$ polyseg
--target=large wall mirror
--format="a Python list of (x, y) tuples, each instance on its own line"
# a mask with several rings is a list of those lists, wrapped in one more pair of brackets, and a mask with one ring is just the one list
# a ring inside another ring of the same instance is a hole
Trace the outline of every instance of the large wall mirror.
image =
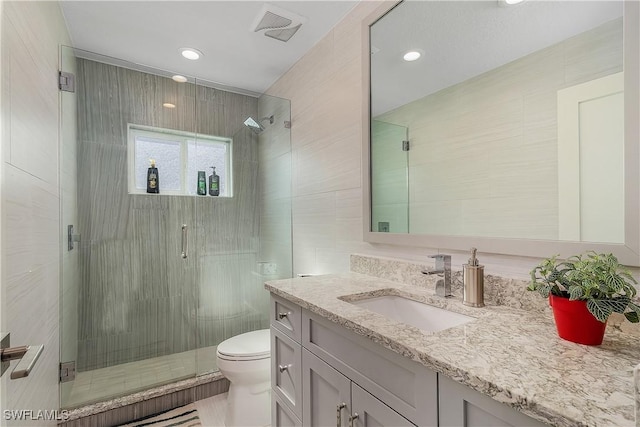
[(638, 198), (639, 132), (638, 1), (525, 1), (511, 6), (501, 0), (482, 1), (405, 1), (368, 23), (367, 74), (370, 84), (366, 140), (366, 240), (374, 242), (460, 249), (475, 245), (487, 252), (532, 256), (569, 255), (586, 250), (612, 251), (628, 265), (640, 265)]

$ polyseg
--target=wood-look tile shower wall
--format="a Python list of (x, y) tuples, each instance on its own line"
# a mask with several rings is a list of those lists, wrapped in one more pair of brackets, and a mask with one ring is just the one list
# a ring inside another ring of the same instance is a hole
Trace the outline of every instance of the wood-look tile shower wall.
[[(78, 370), (83, 371), (214, 345), (234, 334), (267, 326), (267, 299), (255, 270), (259, 230), (257, 136), (242, 125), (244, 118), (257, 115), (257, 99), (188, 83), (177, 83), (167, 78), (86, 60), (78, 60), (78, 189), (81, 280), (78, 312), (79, 322)], [(195, 132), (233, 138), (234, 198), (193, 197), (156, 195), (129, 195), (127, 189), (127, 123)], [(190, 254), (186, 260), (181, 258), (181, 224), (188, 224), (190, 231)], [(163, 101), (175, 104), (175, 109), (162, 108)]]

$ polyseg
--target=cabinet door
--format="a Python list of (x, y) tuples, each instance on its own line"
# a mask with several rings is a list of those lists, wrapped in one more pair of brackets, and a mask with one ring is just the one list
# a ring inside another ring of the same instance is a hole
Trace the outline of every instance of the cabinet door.
[(439, 410), (440, 426), (445, 427), (513, 427), (518, 426), (541, 427), (546, 425), (506, 405), (454, 381), (442, 375), (439, 375)]
[(271, 427), (302, 427), (302, 424), (297, 417), (293, 413), (286, 405), (282, 404), (279, 398), (275, 393), (272, 393), (271, 420)]
[(288, 405), (294, 414), (301, 419), (302, 411), (302, 393), (301, 370), (302, 359), (301, 354), (301, 345), (294, 341), (279, 330), (271, 327), (271, 382), (273, 391), (285, 405)]
[(319, 358), (303, 348), (302, 376), (303, 382), (303, 426), (308, 427), (321, 427), (330, 426), (347, 427), (351, 406), (350, 385), (351, 381)]
[(381, 427), (385, 426), (402, 427), (416, 427), (411, 422), (393, 410), (382, 402), (354, 383), (352, 383), (352, 414), (357, 417), (354, 421), (353, 427)]

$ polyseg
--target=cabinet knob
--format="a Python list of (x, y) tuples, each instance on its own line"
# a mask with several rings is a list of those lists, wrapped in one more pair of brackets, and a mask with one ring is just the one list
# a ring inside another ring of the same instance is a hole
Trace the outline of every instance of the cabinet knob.
[(342, 427), (342, 418), (341, 420), (342, 408), (343, 410), (346, 406), (346, 403), (342, 402), (336, 406), (337, 427)]
[(349, 417), (349, 419), (350, 427), (353, 427), (354, 423), (354, 420), (358, 419), (359, 416), (358, 413), (355, 413)]
[(279, 365), (278, 368), (280, 373), (282, 373), (288, 370), (292, 365), (290, 364), (286, 365)]
[(289, 311), (290, 312), (284, 312), (278, 313), (278, 318), (281, 320), (288, 317), (288, 316), (293, 313)]

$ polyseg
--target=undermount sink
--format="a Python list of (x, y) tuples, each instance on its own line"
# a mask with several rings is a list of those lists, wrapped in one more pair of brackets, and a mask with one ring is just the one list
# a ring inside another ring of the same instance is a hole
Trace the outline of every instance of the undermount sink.
[(355, 305), (377, 313), (393, 320), (405, 323), (413, 326), (425, 331), (436, 332), (466, 323), (475, 320), (475, 318), (436, 307), (419, 302), (399, 296), (386, 295), (350, 302)]

